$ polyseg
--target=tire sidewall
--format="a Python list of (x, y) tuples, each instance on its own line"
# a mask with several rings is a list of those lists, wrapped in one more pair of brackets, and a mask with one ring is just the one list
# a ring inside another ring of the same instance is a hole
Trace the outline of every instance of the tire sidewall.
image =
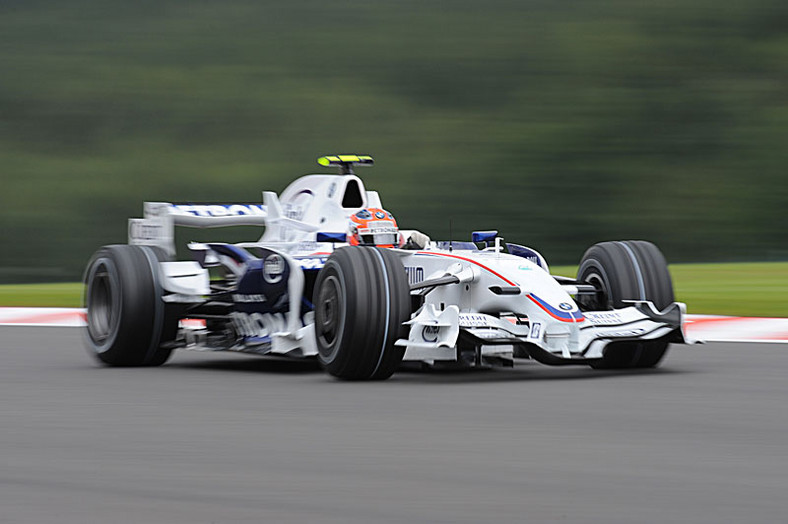
[[(89, 264), (85, 276), (85, 288), (84, 305), (87, 317), (87, 324), (84, 334), (89, 346), (99, 355), (112, 348), (117, 340), (123, 315), (123, 296), (121, 283), (117, 265), (113, 258), (108, 254), (107, 250), (101, 250), (93, 258)], [(100, 284), (96, 280), (97, 274), (102, 268), (106, 270), (110, 296), (111, 300), (108, 325), (109, 331), (103, 339), (97, 339), (96, 335), (99, 335), (94, 328), (96, 318), (92, 318), (94, 314), (98, 316), (98, 312), (92, 312), (93, 301), (97, 298), (94, 293), (97, 293), (96, 286)]]
[[(340, 265), (330, 258), (318, 276), (315, 287), (316, 293), (315, 310), (315, 326), (318, 349), (318, 359), (323, 366), (330, 366), (335, 363), (340, 355), (345, 336), (348, 310), (347, 297), (348, 290), (344, 273)], [(335, 321), (337, 328), (332, 344), (328, 349), (324, 344), (322, 334), (318, 328), (318, 324), (323, 317), (322, 303), (318, 303), (325, 283), (335, 281), (328, 285), (336, 286), (337, 298), (336, 311), (339, 315)]]
[[(405, 349), (394, 345), (403, 333), (403, 324), (410, 317), (410, 294), (404, 269), (396, 255), (385, 249), (358, 246), (341, 248), (334, 252), (317, 277), (314, 294), (315, 316), (315, 333), (318, 350), (318, 359), (329, 374), (344, 380), (382, 380), (391, 376), (402, 360)], [(328, 286), (336, 286), (340, 288), (336, 298), (337, 312), (335, 334), (329, 346), (323, 336), (326, 316), (324, 289)]]
[[(85, 275), (85, 301), (87, 325), (83, 332), (85, 343), (91, 353), (102, 363), (112, 366), (141, 366), (160, 365), (168, 359), (173, 349), (161, 347), (166, 318), (158, 265), (164, 254), (149, 246), (109, 245), (99, 250), (89, 262)], [(101, 293), (109, 296), (109, 300), (101, 301)], [(101, 290), (98, 286), (107, 286), (107, 290)], [(109, 312), (100, 310), (109, 307)]]
[[(578, 300), (578, 304), (586, 310), (606, 310), (630, 307), (628, 300), (649, 300), (660, 310), (672, 303), (674, 297), (671, 278), (664, 257), (654, 244), (644, 241), (601, 242), (588, 249), (581, 260), (577, 275), (577, 282), (595, 284), (600, 283), (602, 288), (593, 302)], [(606, 348), (603, 359), (590, 365), (599, 368), (618, 368), (651, 367), (657, 365), (666, 352), (668, 344), (665, 340), (614, 341)], [(605, 297), (601, 301), (599, 295)]]

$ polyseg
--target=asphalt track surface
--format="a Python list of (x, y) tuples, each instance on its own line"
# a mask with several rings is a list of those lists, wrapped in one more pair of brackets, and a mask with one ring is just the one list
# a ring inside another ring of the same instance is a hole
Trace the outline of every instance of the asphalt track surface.
[(0, 523), (236, 523), (573, 522), (594, 523), (774, 523), (788, 520), (788, 346), (773, 344), (715, 344), (673, 347), (661, 369), (643, 372), (599, 372), (584, 368), (552, 368), (528, 362), (509, 370), (465, 372), (403, 372), (384, 383), (342, 383), (325, 376), (313, 362), (272, 360), (241, 355), (177, 352), (169, 364), (156, 369), (118, 369), (97, 367), (82, 347), (80, 329), (4, 327), (0, 329)]

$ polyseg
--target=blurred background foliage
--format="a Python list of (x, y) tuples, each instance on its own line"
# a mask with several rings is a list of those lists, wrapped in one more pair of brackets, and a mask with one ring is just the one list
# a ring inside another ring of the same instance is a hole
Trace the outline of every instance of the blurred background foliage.
[[(404, 227), (422, 229), (435, 238), (448, 238), (451, 219), (454, 239), (467, 239), (473, 229), (497, 228), (506, 239), (536, 247), (553, 263), (576, 263), (588, 245), (601, 240), (644, 238), (658, 243), (670, 261), (788, 260), (788, 179), (788, 3), (783, 0), (608, 0), (370, 1), (100, 1), (2, 0), (0, 14), (0, 282), (77, 280), (90, 254), (102, 244), (126, 242), (126, 218), (141, 215), (143, 200), (259, 202), (261, 190), (281, 191), (297, 175), (321, 171), (314, 158), (331, 153), (372, 153), (378, 165), (359, 173)], [(230, 241), (255, 238), (257, 231), (211, 231), (208, 238)]]

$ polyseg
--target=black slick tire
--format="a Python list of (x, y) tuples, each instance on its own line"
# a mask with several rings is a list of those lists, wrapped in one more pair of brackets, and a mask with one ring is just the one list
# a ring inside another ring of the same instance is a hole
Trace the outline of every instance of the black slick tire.
[(172, 348), (163, 347), (163, 343), (175, 337), (178, 319), (168, 314), (159, 280), (158, 262), (167, 259), (162, 250), (153, 247), (125, 245), (111, 245), (99, 249), (93, 256), (88, 264), (84, 277), (85, 289), (84, 304), (86, 309), (87, 325), (84, 331), (84, 340), (89, 352), (103, 364), (122, 367), (141, 366), (157, 366), (166, 362), (172, 353)]
[(403, 323), (410, 319), (410, 293), (404, 268), (397, 255), (385, 249), (359, 246), (341, 248), (334, 252), (319, 273), (315, 285), (314, 297), (315, 313), (315, 332), (320, 362), (329, 374), (342, 380), (383, 380), (389, 378), (399, 365), (404, 354), (404, 348), (393, 345), (396, 340), (405, 336), (406, 328)]
[[(646, 241), (599, 242), (587, 250), (580, 262), (577, 278), (579, 282), (593, 284), (598, 291), (595, 297), (582, 297), (577, 301), (583, 310), (606, 310), (628, 307), (626, 300), (647, 300), (653, 302), (657, 309), (662, 310), (674, 301), (672, 282), (664, 256), (654, 244)], [(603, 369), (648, 368), (657, 366), (667, 351), (669, 344), (667, 340), (655, 340), (614, 342), (608, 345), (601, 360), (592, 363), (592, 367)]]

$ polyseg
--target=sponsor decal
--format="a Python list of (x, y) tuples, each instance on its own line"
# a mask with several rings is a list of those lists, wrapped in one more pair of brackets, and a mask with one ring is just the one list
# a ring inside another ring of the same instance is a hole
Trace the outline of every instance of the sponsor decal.
[(387, 221), (374, 221), (369, 223), (367, 227), (367, 231), (374, 233), (396, 233), (397, 230), (393, 222)]
[(335, 194), (337, 185), (336, 182), (332, 182), (329, 187), (327, 196), (328, 198), (332, 198)]
[(311, 190), (305, 189), (296, 194), (291, 200), (283, 205), (283, 215), (287, 218), (299, 221), (302, 220), (306, 209), (314, 198), (314, 196)]
[(508, 333), (499, 329), (489, 328), (491, 329), (485, 329), (472, 332), (475, 336), (484, 339), (509, 338), (510, 336)]
[(143, 219), (131, 219), (129, 222), (129, 237), (132, 241), (137, 242), (154, 241), (165, 237), (164, 228), (159, 218), (154, 221)]
[(436, 326), (428, 326), (423, 327), (422, 333), (422, 337), (425, 342), (433, 343), (437, 342), (440, 329), (440, 327)]
[(280, 282), (285, 269), (285, 261), (283, 257), (277, 254), (272, 254), (265, 258), (263, 272), (264, 280), (270, 284), (274, 284)]
[(245, 215), (258, 215), (266, 216), (265, 206), (260, 204), (177, 204), (172, 206), (175, 214), (208, 217), (240, 216)]
[(646, 330), (642, 328), (637, 328), (633, 329), (614, 332), (607, 332), (603, 334), (606, 337), (637, 337), (645, 333)]
[(491, 318), (487, 316), (482, 314), (466, 313), (460, 313), (459, 318), (459, 327), (485, 327), (493, 325), (491, 322)]
[(624, 322), (619, 312), (589, 312), (584, 315), (594, 324), (597, 325), (611, 325), (620, 324)]
[(284, 204), (283, 207), (283, 213), (285, 217), (293, 220), (300, 221), (303, 217), (304, 211), (304, 207), (292, 204)]
[(239, 303), (260, 303), (266, 301), (266, 297), (261, 294), (233, 294), (232, 297), (234, 302)]
[(299, 242), (295, 248), (296, 251), (302, 251), (313, 252), (317, 250), (318, 245), (316, 241), (303, 241)]
[(529, 338), (535, 339), (539, 339), (541, 335), (541, 323), (532, 323), (531, 328), (529, 334)]
[(565, 303), (559, 303), (559, 308), (564, 311), (570, 311), (574, 308), (572, 304), (563, 302)]
[(537, 252), (530, 248), (523, 246), (515, 244), (507, 243), (507, 248), (509, 253), (516, 256), (523, 258), (537, 265), (537, 266), (544, 267)]
[(415, 284), (424, 281), (424, 267), (410, 267), (406, 266), (405, 269), (408, 279), (409, 284)]
[(259, 343), (263, 343), (270, 342), (270, 338), (273, 333), (286, 331), (287, 327), (287, 322), (284, 314), (280, 313), (245, 313), (235, 311), (230, 316), (238, 334), (247, 339), (255, 339), (254, 342)]
[(307, 270), (320, 269), (325, 265), (326, 261), (325, 259), (313, 258), (315, 259), (304, 259), (298, 260), (299, 266), (303, 269)]
[[(533, 268), (530, 266), (521, 265), (517, 267), (519, 270), (528, 271), (532, 270)], [(535, 262), (534, 260), (533, 262)]]

